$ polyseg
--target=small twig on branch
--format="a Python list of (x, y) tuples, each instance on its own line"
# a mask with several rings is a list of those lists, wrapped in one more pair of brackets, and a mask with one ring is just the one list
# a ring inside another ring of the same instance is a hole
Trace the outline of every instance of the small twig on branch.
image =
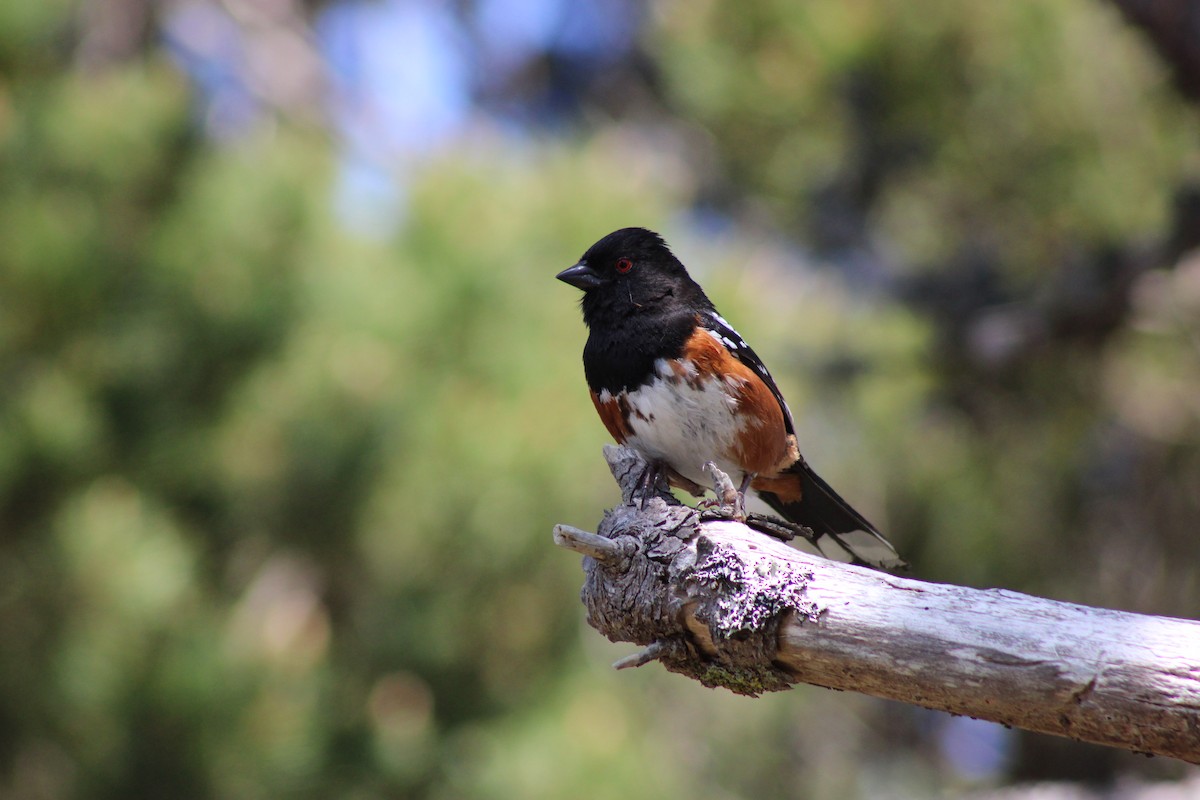
[(622, 658), (613, 663), (613, 668), (619, 670), (640, 667), (667, 654), (670, 648), (660, 642), (655, 642), (638, 652)]
[(749, 696), (803, 682), (843, 690), (852, 690), (1021, 728), (1200, 763), (1200, 622), (1097, 609), (1009, 592), (926, 583), (812, 556), (731, 520), (704, 521), (700, 514), (664, 495), (650, 499), (642, 509), (628, 504), (645, 464), (629, 449), (610, 447), (604, 452), (623, 492), (624, 504), (606, 513), (597, 535), (556, 525), (555, 541), (585, 555), (582, 597), (590, 624), (612, 640), (637, 643), (646, 649), (615, 663), (616, 668), (637, 667), (656, 659), (670, 670)]
[(624, 547), (619, 543), (611, 539), (566, 525), (559, 524), (555, 526), (553, 534), (555, 544), (602, 562), (609, 561), (619, 558), (624, 554)]

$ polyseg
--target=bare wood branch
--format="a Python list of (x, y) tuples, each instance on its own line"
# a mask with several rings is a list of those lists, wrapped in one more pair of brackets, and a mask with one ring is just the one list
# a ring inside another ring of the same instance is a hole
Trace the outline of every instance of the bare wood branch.
[(1031, 730), (1200, 763), (1200, 622), (1134, 614), (1058, 602), (1000, 589), (984, 590), (923, 582), (826, 560), (797, 550), (732, 520), (704, 521), (696, 511), (658, 496), (638, 507), (627, 504), (641, 471), (637, 455), (619, 447), (605, 450), (627, 502), (606, 514), (597, 536), (613, 541), (621, 558), (585, 559), (584, 601), (589, 623), (613, 640), (633, 642), (647, 648), (615, 664), (620, 669), (655, 661), (704, 683), (751, 695), (804, 683), (870, 694)]

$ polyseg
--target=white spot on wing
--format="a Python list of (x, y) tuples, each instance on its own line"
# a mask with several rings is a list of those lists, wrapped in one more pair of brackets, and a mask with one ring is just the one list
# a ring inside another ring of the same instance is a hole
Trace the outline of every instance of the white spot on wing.
[(732, 331), (733, 327), (718, 313), (714, 310), (708, 312), (712, 318), (716, 321), (722, 326)]
[(714, 311), (709, 311), (709, 315), (717, 324), (720, 330), (707, 330), (711, 335), (731, 350), (735, 352), (747, 346), (744, 340), (738, 332), (720, 315)]
[(728, 350), (736, 352), (740, 346), (740, 342), (734, 340), (716, 331), (705, 328), (705, 332), (709, 334), (716, 342)]

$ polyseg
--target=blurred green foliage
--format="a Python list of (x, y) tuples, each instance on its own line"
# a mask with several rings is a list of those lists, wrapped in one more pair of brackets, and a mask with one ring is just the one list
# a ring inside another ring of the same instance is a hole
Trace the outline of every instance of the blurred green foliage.
[(962, 248), (984, 242), (1001, 254), (1015, 280), (1042, 281), (1046, 265), (1062, 260), (1082, 240), (1114, 241), (1161, 227), (1172, 187), (1196, 142), (1190, 115), (1165, 81), (1165, 69), (1113, 10), (1087, 0), (1046, 3), (1024, 0), (1001, 3), (927, 3), (915, 14), (910, 4), (885, 0), (855, 0), (833, 4), (756, 3), (750, 12), (733, 3), (674, 4), (656, 41), (666, 55), (662, 63), (673, 92), (689, 115), (710, 130), (731, 182), (760, 194), (783, 222), (819, 214), (831, 190), (876, 194), (873, 226), (911, 265), (927, 265), (956, 256)]
[[(900, 785), (910, 796), (949, 791), (969, 781), (928, 751), (934, 721), (864, 699), (809, 690), (753, 701), (711, 693), (652, 668), (615, 675), (606, 666), (619, 653), (582, 625), (576, 561), (549, 545), (554, 522), (591, 526), (617, 497), (598, 453), (605, 437), (588, 404), (578, 361), (583, 335), (573, 294), (551, 278), (601, 234), (627, 223), (662, 228), (778, 375), (799, 417), (806, 453), (913, 556), (919, 577), (1005, 586), (1113, 606), (1189, 616), (1200, 600), (1194, 541), (1200, 459), (1200, 268), (1192, 261), (1142, 278), (1128, 322), (1099, 346), (1071, 345), (1036, 356), (958, 402), (964, 379), (939, 357), (936, 327), (918, 312), (879, 295), (851, 298), (842, 284), (750, 233), (692, 239), (674, 214), (699, 192), (674, 157), (619, 119), (514, 159), (512, 142), (481, 136), (422, 165), (403, 228), (388, 242), (362, 241), (337, 228), (328, 209), (332, 163), (323, 133), (284, 123), (221, 146), (197, 135), (189, 85), (155, 52), (97, 71), (76, 68), (60, 42), (73, 17), (70, 4), (5, 2), (0, 4), (0, 789), (2, 797), (856, 798)], [(811, 217), (823, 186), (875, 192), (873, 228), (917, 268), (939, 263), (979, 240), (997, 251), (1011, 283), (1038, 287), (1080, 246), (1160, 233), (1171, 188), (1194, 157), (1193, 127), (1144, 46), (1093, 2), (937, 4), (914, 15), (911, 3), (862, 0), (839, 3), (665, 4), (651, 31), (670, 99), (710, 137), (728, 183), (758, 200), (776, 221)]]

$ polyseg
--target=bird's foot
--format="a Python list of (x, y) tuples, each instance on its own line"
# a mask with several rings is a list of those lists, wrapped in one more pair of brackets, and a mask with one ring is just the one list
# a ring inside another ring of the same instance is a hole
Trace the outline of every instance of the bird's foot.
[(714, 462), (708, 461), (702, 467), (713, 479), (716, 498), (712, 500), (702, 500), (698, 505), (707, 517), (731, 519), (744, 522), (747, 518), (745, 507), (745, 491), (752, 476), (748, 475), (743, 482), (741, 489), (735, 487), (730, 477), (716, 466)]

